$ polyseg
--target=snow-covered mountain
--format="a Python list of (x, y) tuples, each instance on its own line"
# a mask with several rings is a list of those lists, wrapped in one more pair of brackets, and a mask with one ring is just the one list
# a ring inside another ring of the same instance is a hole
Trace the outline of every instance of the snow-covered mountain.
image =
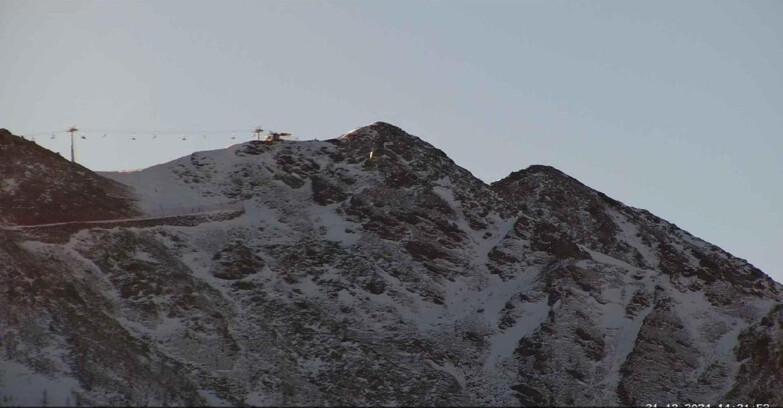
[[(329, 141), (249, 143), (197, 154), (136, 172), (101, 174), (131, 188), (132, 193), (112, 195), (127, 212), (117, 221), (0, 229), (0, 346), (0, 404), (49, 404), (288, 405), (637, 405), (652, 403), (783, 403), (783, 287), (751, 265), (653, 215), (613, 200), (549, 166), (530, 166), (488, 186), (431, 145), (391, 125), (378, 122)], [(3, 217), (13, 187), (0, 189), (0, 215), (6, 224), (21, 224), (16, 217)], [(19, 175), (42, 159), (40, 153), (6, 166)], [(102, 178), (85, 170), (80, 179), (64, 183), (68, 188)]]

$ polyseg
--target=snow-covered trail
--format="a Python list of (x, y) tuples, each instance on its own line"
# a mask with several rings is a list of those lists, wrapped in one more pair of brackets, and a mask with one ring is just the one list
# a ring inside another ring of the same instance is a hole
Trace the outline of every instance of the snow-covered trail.
[(183, 212), (179, 213), (173, 212), (169, 214), (153, 216), (124, 218), (107, 220), (87, 221), (71, 221), (67, 222), (27, 225), (0, 226), (0, 229), (15, 231), (36, 228), (83, 224), (95, 225), (119, 223), (142, 221), (157, 220), (173, 218), (185, 216), (194, 216), (216, 214), (222, 213), (244, 211), (243, 205), (234, 205), (220, 209), (212, 209), (205, 211)]

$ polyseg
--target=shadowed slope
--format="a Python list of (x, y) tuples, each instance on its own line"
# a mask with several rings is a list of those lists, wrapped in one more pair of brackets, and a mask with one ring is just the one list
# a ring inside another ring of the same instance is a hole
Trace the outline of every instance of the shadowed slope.
[(15, 135), (4, 129), (0, 129), (0, 224), (13, 225), (26, 225), (61, 222), (110, 219), (128, 217), (136, 214), (135, 208), (128, 195), (129, 191), (126, 187), (116, 182), (106, 179), (79, 165), (68, 161), (57, 154)]

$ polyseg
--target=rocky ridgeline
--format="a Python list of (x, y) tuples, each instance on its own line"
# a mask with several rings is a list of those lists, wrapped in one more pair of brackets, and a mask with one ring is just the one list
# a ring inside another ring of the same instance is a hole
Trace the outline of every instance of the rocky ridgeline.
[[(207, 202), (242, 202), (244, 214), (199, 223), (86, 226), (55, 238), (0, 230), (0, 272), (7, 285), (0, 293), (0, 341), (5, 350), (0, 365), (0, 403), (16, 404), (33, 395), (37, 404), (44, 394), (50, 403), (116, 404), (383, 405), (637, 405), (649, 403), (783, 403), (780, 387), (781, 314), (781, 286), (755, 268), (646, 211), (628, 207), (547, 166), (531, 166), (488, 186), (454, 163), (440, 150), (392, 125), (378, 122), (332, 140), (303, 142), (250, 142), (217, 151), (201, 152), (135, 173), (104, 175), (135, 189), (139, 208), (156, 208), (166, 195)], [(84, 183), (105, 179), (67, 162), (36, 157), (2, 164), (18, 175), (41, 160), (56, 162)], [(0, 209), (10, 200), (8, 190), (0, 190)]]

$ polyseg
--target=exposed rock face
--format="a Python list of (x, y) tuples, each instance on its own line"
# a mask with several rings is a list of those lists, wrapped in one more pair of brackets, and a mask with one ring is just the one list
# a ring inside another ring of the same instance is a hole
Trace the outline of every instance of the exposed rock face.
[(769, 403), (778, 406), (783, 405), (783, 399), (780, 394), (780, 385), (783, 381), (783, 326), (783, 305), (777, 304), (769, 314), (763, 317), (760, 321), (741, 333), (739, 345), (735, 352), (737, 359), (741, 364), (737, 378), (728, 395), (730, 399), (739, 399), (749, 396), (748, 403), (757, 404)]
[[(452, 162), (443, 152), (391, 125), (379, 122), (326, 142), (251, 142), (212, 152), (203, 152), (135, 173), (104, 175), (136, 188), (140, 208), (153, 209), (175, 196), (206, 203), (233, 201), (245, 204), (242, 216), (163, 224), (84, 226), (78, 229), (0, 230), (0, 279), (8, 283), (0, 292), (0, 403), (39, 402), (45, 392), (50, 403), (116, 404), (389, 405), (616, 405), (658, 403), (783, 403), (780, 381), (782, 344), (781, 286), (752, 266), (650, 214), (611, 199), (549, 166), (531, 166), (489, 186)], [(63, 167), (86, 180), (106, 180), (65, 162)], [(4, 164), (17, 175), (31, 163)], [(0, 206), (13, 199), (0, 189)]]

